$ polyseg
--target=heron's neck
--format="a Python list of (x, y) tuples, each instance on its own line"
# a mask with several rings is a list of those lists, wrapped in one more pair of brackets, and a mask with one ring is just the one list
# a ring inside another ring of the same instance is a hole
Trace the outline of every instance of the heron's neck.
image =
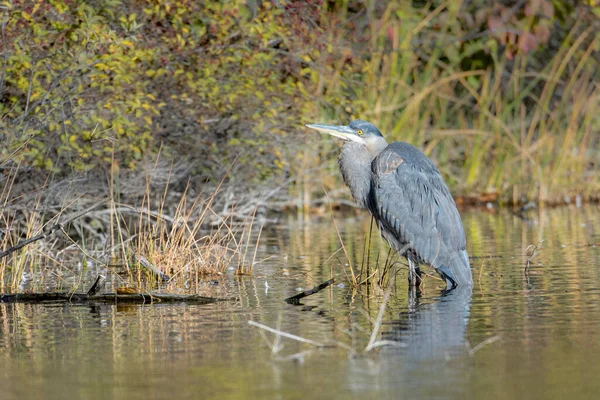
[(362, 207), (367, 208), (367, 198), (370, 190), (371, 174), (371, 164), (375, 157), (387, 146), (387, 142), (382, 138), (378, 139), (366, 145), (350, 141), (346, 142), (342, 147), (338, 161), (342, 175), (346, 184), (349, 188), (354, 199)]

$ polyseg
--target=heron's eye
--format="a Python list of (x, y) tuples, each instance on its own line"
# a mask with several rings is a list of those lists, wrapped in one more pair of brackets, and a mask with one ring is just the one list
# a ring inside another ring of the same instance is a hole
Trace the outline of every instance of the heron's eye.
[(359, 135), (363, 135), (363, 131), (362, 130), (358, 130), (357, 133)]

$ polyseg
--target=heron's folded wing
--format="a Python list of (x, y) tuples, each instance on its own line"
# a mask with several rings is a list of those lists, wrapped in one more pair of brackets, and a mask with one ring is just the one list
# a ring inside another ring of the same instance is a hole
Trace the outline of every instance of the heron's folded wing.
[(388, 230), (402, 242), (409, 243), (422, 260), (437, 267), (443, 253), (464, 250), (466, 245), (461, 220), (453, 200), (437, 168), (423, 155), (427, 163), (418, 166), (410, 156), (406, 162), (400, 151), (388, 148), (375, 159), (372, 166), (373, 176), (369, 207), (384, 228)]

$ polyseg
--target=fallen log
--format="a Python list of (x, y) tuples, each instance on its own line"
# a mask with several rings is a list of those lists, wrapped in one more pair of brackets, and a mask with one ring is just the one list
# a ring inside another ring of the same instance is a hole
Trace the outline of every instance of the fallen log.
[(335, 278), (333, 278), (312, 288), (285, 299), (284, 301), (291, 304), (299, 304), (299, 300), (303, 298), (316, 293), (324, 289), (335, 282)]
[(174, 303), (205, 304), (223, 301), (236, 300), (233, 298), (217, 298), (194, 295), (168, 294), (162, 293), (147, 293), (125, 294), (110, 293), (104, 294), (68, 293), (60, 292), (54, 292), (50, 293), (28, 293), (6, 294), (0, 295), (0, 303), (75, 303), (79, 304), (84, 303), (96, 303), (111, 304), (126, 303), (133, 304), (156, 303)]

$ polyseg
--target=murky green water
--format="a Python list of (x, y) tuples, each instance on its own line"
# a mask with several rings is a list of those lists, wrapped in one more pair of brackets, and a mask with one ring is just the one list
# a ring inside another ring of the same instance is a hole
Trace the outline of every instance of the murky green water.
[[(402, 270), (383, 317), (382, 338), (403, 344), (363, 353), (382, 302), (381, 292), (371, 289), (357, 292), (344, 285), (349, 268), (330, 217), (301, 223), (291, 219), (263, 231), (259, 255), (254, 279), (222, 279), (214, 294), (238, 296), (240, 301), (201, 306), (183, 305), (102, 306), (0, 304), (0, 399), (53, 398), (117, 399), (202, 398), (487, 398), (595, 398), (600, 391), (600, 235), (600, 207), (592, 206), (581, 209), (567, 208), (532, 212), (526, 222), (505, 211), (494, 213), (476, 211), (462, 212), (475, 281), (473, 291), (457, 291), (441, 298), (438, 280), (428, 279), (420, 299), (409, 295)], [(360, 268), (369, 218), (335, 218), (352, 262)], [(319, 350), (310, 345), (282, 338), (283, 349), (272, 355), (273, 334), (265, 333), (268, 345), (257, 328), (247, 325), (249, 319), (311, 340), (339, 345)], [(328, 278), (332, 274), (337, 278), (337, 285), (305, 299), (302, 306), (287, 305), (282, 299)], [(387, 246), (375, 238), (371, 250), (371, 268), (387, 254)], [(543, 241), (540, 252), (533, 258), (526, 274), (527, 246)]]

